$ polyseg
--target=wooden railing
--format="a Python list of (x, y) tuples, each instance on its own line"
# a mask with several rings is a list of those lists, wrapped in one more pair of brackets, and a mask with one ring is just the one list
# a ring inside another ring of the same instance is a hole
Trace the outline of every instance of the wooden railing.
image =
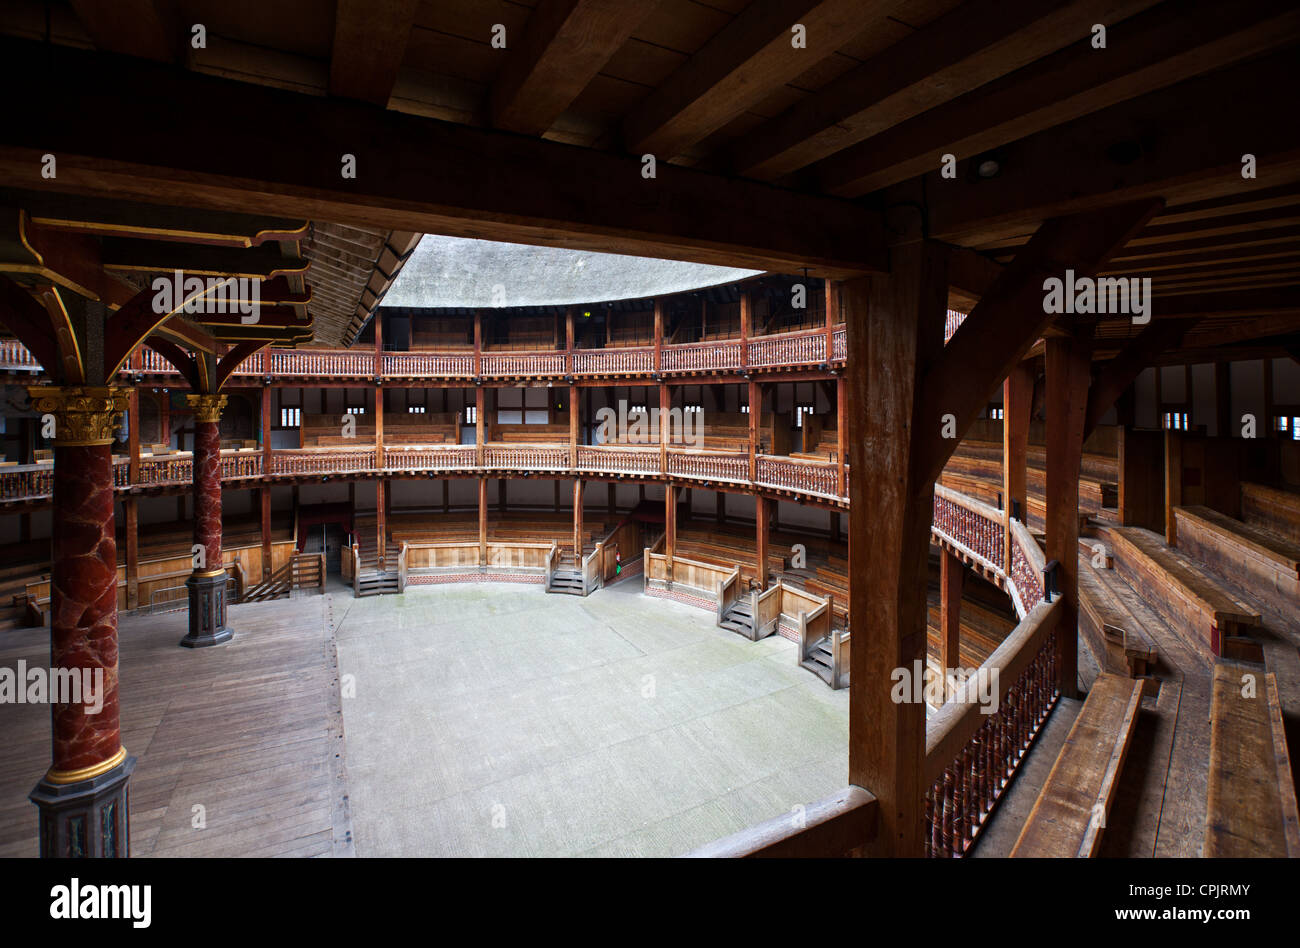
[(818, 364), (826, 362), (825, 330), (806, 331), (753, 338), (748, 342), (748, 365), (752, 368), (767, 368), (780, 366)]
[(684, 450), (670, 450), (667, 454), (668, 473), (672, 475), (709, 480), (748, 482), (749, 464), (746, 455)]
[(488, 468), (527, 471), (562, 471), (570, 469), (570, 458), (568, 446), (542, 445), (488, 445), (484, 451), (484, 466)]
[(566, 373), (566, 361), (564, 352), (554, 351), (540, 351), (536, 352), (481, 352), (481, 375), (486, 376), (508, 377), (521, 376), (542, 376), (546, 375), (561, 376)]
[(1040, 601), (988, 658), (980, 668), (928, 722), (923, 779), (927, 786), (925, 851), (930, 856), (959, 857), (965, 854), (976, 838), (992, 808), (1006, 787), (1060, 694), (1056, 685), (1056, 626), (1059, 621), (1063, 599), (1050, 604)]
[(871, 793), (857, 786), (850, 786), (829, 797), (809, 804), (798, 812), (798, 819), (791, 813), (786, 813), (705, 845), (687, 855), (694, 858), (815, 858), (838, 857), (861, 854), (863, 849), (875, 836), (878, 817), (878, 802)]
[(384, 452), (384, 470), (389, 471), (444, 471), (476, 467), (476, 448), (472, 445), (433, 445), (431, 446), (408, 446), (394, 447), (386, 446)]
[(779, 624), (781, 615), (784, 610), (784, 585), (779, 582), (764, 591), (754, 593), (752, 610), (754, 639), (757, 640), (775, 632)]
[(1005, 557), (1003, 513), (989, 505), (936, 484), (932, 532), (944, 537), (980, 561), (986, 570), (1001, 576), (1005, 574)]
[(756, 483), (763, 486), (831, 497), (837, 496), (838, 480), (838, 470), (835, 464), (764, 455), (756, 457)]
[(384, 352), (382, 362), (385, 376), (412, 378), (449, 378), (460, 377), (469, 378), (474, 376), (474, 357), (472, 352), (454, 353), (412, 352)]
[(375, 374), (375, 359), (373, 351), (353, 350), (269, 350), (269, 374), (274, 377), (309, 377), (348, 376), (371, 379)]
[(660, 453), (658, 447), (603, 446), (578, 446), (578, 469), (586, 471), (613, 473), (644, 474), (658, 474), (660, 466)]
[(275, 449), (272, 454), (272, 474), (322, 474), (366, 472), (376, 468), (376, 450), (374, 446), (349, 449)]
[(583, 583), (583, 596), (589, 595), (593, 591), (603, 586), (604, 580), (603, 570), (604, 556), (604, 549), (602, 544), (598, 542), (592, 553), (581, 559), (581, 572)]
[(41, 366), (35, 359), (25, 345), (12, 338), (0, 339), (0, 369), (9, 370), (41, 370)]
[(739, 568), (736, 568), (718, 581), (715, 591), (716, 603), (716, 622), (721, 623), (727, 611), (741, 598), (742, 590)]
[(654, 369), (654, 349), (650, 347), (574, 350), (572, 372), (576, 375), (629, 375), (650, 374)]
[(741, 344), (737, 341), (718, 341), (677, 344), (663, 347), (661, 369), (668, 372), (683, 371), (732, 370), (741, 368)]

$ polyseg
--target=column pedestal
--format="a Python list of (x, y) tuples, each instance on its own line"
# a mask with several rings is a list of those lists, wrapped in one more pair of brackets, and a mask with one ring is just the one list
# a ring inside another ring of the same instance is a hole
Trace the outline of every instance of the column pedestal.
[(124, 858), (129, 856), (129, 780), (137, 759), (121, 750), (118, 756), (119, 763), (94, 777), (69, 783), (56, 783), (47, 774), (28, 797), (39, 809), (40, 857), (45, 858)]
[(226, 598), (227, 572), (223, 569), (210, 572), (196, 572), (186, 579), (189, 607), (189, 631), (179, 644), (188, 648), (199, 648), (221, 644), (233, 639), (233, 631), (226, 624)]

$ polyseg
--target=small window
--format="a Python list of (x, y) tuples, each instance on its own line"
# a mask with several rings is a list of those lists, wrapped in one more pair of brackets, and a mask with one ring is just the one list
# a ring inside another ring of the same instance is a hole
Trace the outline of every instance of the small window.
[(420, 414), (425, 413), (425, 406), (408, 406), (408, 413), (416, 414)]
[(993, 420), (1004, 420), (1004, 409), (1001, 407), (991, 407), (989, 410), (989, 418)]
[(749, 414), (749, 404), (744, 405), (740, 406), (740, 412), (744, 414)]
[(813, 405), (800, 405), (795, 407), (794, 427), (799, 428), (803, 427), (803, 420), (805, 416), (809, 416), (814, 414), (815, 410)]
[(686, 405), (682, 408), (684, 413), (702, 413), (702, 405), (696, 404), (691, 405)]
[(464, 408), (464, 414), (465, 424), (477, 424), (477, 405), (466, 405)]
[(1164, 413), (1163, 420), (1165, 429), (1172, 430), (1184, 431), (1188, 430), (1188, 412), (1173, 411)]
[(345, 408), (345, 414), (359, 415), (363, 415), (366, 410), (364, 406), (354, 406)]
[(295, 428), (300, 426), (301, 422), (301, 409), (297, 407), (281, 407), (281, 420), (280, 424), (282, 428)]

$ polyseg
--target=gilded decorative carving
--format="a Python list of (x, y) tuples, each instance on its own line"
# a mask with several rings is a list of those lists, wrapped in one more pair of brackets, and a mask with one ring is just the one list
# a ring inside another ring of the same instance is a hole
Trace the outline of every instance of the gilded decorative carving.
[(28, 388), (33, 407), (40, 415), (53, 414), (55, 418), (54, 442), (56, 446), (81, 446), (111, 444), (114, 440), (128, 406), (130, 389), (123, 387), (33, 386)]
[(219, 422), (221, 412), (227, 403), (227, 395), (205, 394), (188, 394), (185, 402), (193, 409), (196, 422), (202, 422), (215, 423)]

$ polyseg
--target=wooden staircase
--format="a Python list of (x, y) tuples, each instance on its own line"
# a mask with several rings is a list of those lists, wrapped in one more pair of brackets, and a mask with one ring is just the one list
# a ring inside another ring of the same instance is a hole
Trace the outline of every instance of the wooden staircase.
[(555, 568), (545, 588), (546, 593), (563, 594), (581, 596), (585, 596), (584, 582), (581, 566), (571, 554), (563, 553), (557, 557)]
[(752, 640), (754, 636), (754, 621), (752, 599), (744, 595), (729, 606), (717, 624), (722, 628), (738, 633)]
[[(381, 559), (376, 548), (368, 544), (366, 534), (357, 534), (352, 551), (353, 561), (353, 580), (354, 596), (359, 597), (402, 593), (404, 585), (402, 572), (403, 554), (389, 554), (389, 562)], [(391, 564), (397, 568), (388, 568)]]
[(295, 554), (266, 580), (246, 590), (238, 602), (242, 603), (257, 602), (289, 597), (294, 590), (305, 588), (323, 588), (325, 575), (324, 554)]
[(829, 637), (823, 637), (812, 644), (807, 653), (800, 663), (803, 668), (815, 674), (830, 686), (835, 687), (833, 680), (833, 654)]

